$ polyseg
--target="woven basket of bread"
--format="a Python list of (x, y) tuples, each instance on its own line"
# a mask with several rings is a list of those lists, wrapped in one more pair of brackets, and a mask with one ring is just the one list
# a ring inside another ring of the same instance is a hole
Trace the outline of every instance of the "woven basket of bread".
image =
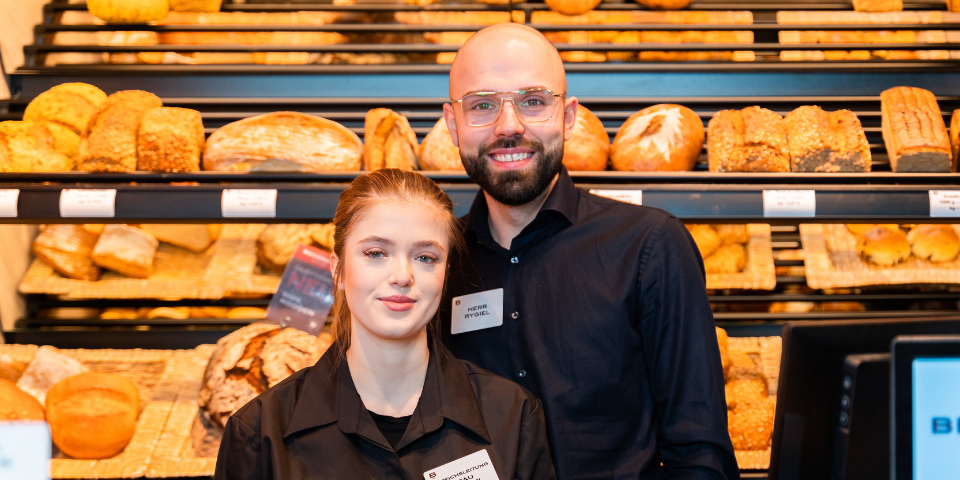
[[(801, 239), (806, 258), (805, 265), (807, 282), (810, 287), (818, 289), (872, 285), (914, 284), (933, 283), (960, 283), (960, 259), (947, 262), (935, 263), (912, 256), (895, 266), (879, 266), (868, 263), (857, 253), (857, 237), (842, 224), (800, 224)], [(953, 228), (960, 230), (955, 224)]]
[[(731, 337), (728, 341), (730, 350), (738, 350), (747, 354), (755, 361), (766, 380), (769, 396), (775, 400), (777, 392), (782, 346), (781, 337)], [(763, 470), (769, 468), (771, 451), (769, 447), (761, 450), (735, 450), (735, 454), (740, 470)]]

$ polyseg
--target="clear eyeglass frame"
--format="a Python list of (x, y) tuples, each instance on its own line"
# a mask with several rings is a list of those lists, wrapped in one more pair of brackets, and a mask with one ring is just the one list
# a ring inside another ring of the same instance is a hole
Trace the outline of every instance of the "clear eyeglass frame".
[[(556, 104), (555, 99), (558, 97), (564, 97), (566, 93), (554, 93), (551, 89), (544, 87), (537, 87), (520, 90), (504, 92), (472, 92), (459, 99), (450, 99), (452, 103), (456, 103), (460, 105), (461, 112), (466, 122), (469, 126), (478, 127), (486, 126), (494, 124), (499, 119), (500, 113), (503, 109), (504, 101), (508, 100), (513, 103), (516, 114), (521, 120), (530, 123), (540, 123), (548, 121), (552, 119), (556, 110)], [(525, 114), (527, 109), (516, 103), (515, 98), (519, 95), (533, 95), (539, 93), (548, 94), (551, 101), (555, 102), (549, 106), (549, 115), (544, 118), (532, 118)], [(476, 120), (475, 115), (471, 121), (471, 116), (464, 108), (464, 101), (473, 97), (479, 97), (479, 99), (497, 99), (498, 105), (496, 114), (492, 119), (486, 120)]]

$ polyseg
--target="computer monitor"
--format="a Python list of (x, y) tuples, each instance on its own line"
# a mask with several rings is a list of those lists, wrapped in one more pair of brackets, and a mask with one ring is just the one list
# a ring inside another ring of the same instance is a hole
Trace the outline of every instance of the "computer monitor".
[[(787, 323), (782, 332), (783, 343), (769, 475), (770, 480), (831, 479), (835, 468), (835, 452), (843, 386), (843, 369), (848, 354), (889, 353), (892, 340), (899, 335), (960, 334), (960, 317), (948, 317), (875, 320), (813, 321)], [(890, 401), (886, 396), (876, 401)]]
[(959, 477), (960, 473), (960, 336), (900, 336), (894, 340), (892, 348), (893, 373), (891, 386), (893, 419), (891, 441), (891, 468), (893, 480), (936, 480)]

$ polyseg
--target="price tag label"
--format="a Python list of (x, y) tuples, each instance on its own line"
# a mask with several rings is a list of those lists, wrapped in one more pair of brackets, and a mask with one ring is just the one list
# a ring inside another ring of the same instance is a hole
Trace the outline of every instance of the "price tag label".
[(815, 217), (816, 213), (815, 190), (763, 190), (763, 213), (764, 217)]
[(591, 189), (590, 193), (612, 199), (637, 205), (642, 205), (642, 190), (618, 190), (596, 189)]
[(115, 202), (117, 190), (113, 189), (63, 189), (61, 193), (59, 205), (61, 217), (115, 217)]
[(276, 217), (276, 202), (278, 193), (276, 189), (224, 189), (222, 195), (221, 207), (223, 217), (264, 217), (269, 218)]
[(960, 190), (953, 190), (943, 191), (929, 190), (930, 212), (930, 217), (960, 217)]
[(0, 478), (6, 479), (29, 480), (46, 480), (50, 479), (51, 437), (47, 422), (36, 422), (18, 421), (16, 422), (0, 422)]
[(17, 217), (18, 215), (17, 204), (20, 191), (17, 189), (0, 189), (0, 217)]

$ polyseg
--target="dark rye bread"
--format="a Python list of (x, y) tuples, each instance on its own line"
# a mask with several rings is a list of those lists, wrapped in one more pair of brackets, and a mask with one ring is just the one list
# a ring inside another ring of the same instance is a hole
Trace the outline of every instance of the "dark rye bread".
[(869, 172), (871, 168), (871, 155), (868, 142), (857, 115), (848, 110), (840, 110), (829, 113), (817, 106), (800, 106), (785, 117), (791, 160), (791, 171), (798, 172)]

